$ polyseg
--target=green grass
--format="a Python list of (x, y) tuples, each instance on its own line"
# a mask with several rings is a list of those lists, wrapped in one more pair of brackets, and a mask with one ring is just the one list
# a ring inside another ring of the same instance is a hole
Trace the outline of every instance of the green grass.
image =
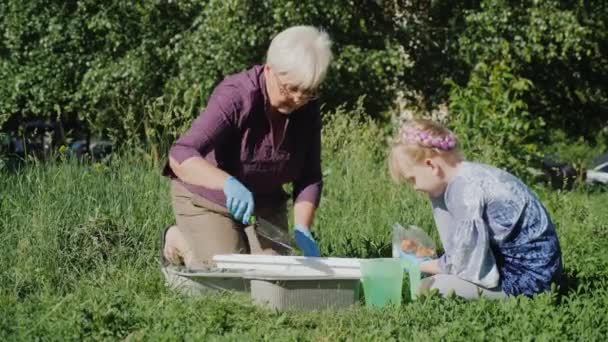
[[(605, 340), (608, 335), (608, 218), (608, 194), (600, 191), (557, 192), (542, 188), (535, 189), (550, 211), (559, 232), (568, 278), (568, 285), (559, 292), (528, 298), (515, 298), (494, 302), (483, 300), (469, 303), (459, 299), (444, 299), (434, 295), (401, 307), (378, 310), (356, 307), (348, 310), (310, 313), (274, 312), (254, 307), (245, 296), (231, 295), (184, 298), (164, 288), (157, 261), (159, 229), (173, 221), (168, 194), (168, 182), (160, 176), (160, 167), (149, 160), (126, 155), (107, 164), (79, 164), (73, 161), (30, 165), (19, 173), (4, 172), (0, 178), (0, 266), (0, 340), (80, 340), (84, 339), (183, 340), (314, 340), (329, 341), (352, 340), (419, 340)], [(382, 130), (371, 123), (338, 118), (329, 124), (332, 134), (325, 134), (324, 169), (327, 174), (323, 200), (315, 227), (324, 254), (335, 256), (370, 257), (390, 255), (390, 226), (395, 222), (419, 224), (436, 238), (429, 204), (424, 197), (404, 187), (396, 187), (389, 181), (384, 161)]]

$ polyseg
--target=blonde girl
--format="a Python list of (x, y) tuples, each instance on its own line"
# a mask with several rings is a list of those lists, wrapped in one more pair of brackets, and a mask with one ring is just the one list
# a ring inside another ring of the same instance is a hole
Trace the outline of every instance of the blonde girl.
[(554, 226), (547, 211), (537, 197), (521, 180), (509, 173), (491, 166), (465, 160), (459, 148), (457, 137), (447, 128), (435, 122), (427, 120), (414, 120), (403, 124), (390, 150), (389, 167), (392, 178), (399, 183), (409, 183), (417, 190), (428, 194), (432, 205), (434, 217), (445, 252), (440, 258), (428, 261), (416, 259), (421, 271), (432, 275), (422, 281), (422, 290), (435, 289), (445, 295), (451, 292), (466, 298), (477, 298), (481, 295), (493, 298), (501, 298), (510, 295), (530, 295), (549, 290), (552, 283), (559, 281), (562, 273), (562, 263), (559, 243)]

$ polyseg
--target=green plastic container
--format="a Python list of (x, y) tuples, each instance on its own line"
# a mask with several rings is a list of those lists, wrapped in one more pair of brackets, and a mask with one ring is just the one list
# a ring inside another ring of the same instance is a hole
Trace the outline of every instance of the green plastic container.
[(417, 297), (421, 282), (421, 272), (418, 266), (413, 264), (406, 260), (400, 260), (402, 267), (408, 270), (409, 276), (409, 282), (410, 296), (411, 300), (415, 300)]
[(382, 307), (387, 305), (391, 305), (401, 306), (403, 275), (403, 267), (400, 259), (386, 258), (374, 259), (361, 260), (361, 267), (362, 277), (366, 306), (377, 307)]

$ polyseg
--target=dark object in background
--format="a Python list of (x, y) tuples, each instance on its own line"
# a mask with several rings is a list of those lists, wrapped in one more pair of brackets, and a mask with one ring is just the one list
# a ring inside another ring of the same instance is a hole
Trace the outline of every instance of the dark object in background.
[(543, 173), (549, 182), (550, 186), (557, 189), (572, 189), (576, 181), (579, 174), (575, 166), (569, 163), (557, 161), (548, 156), (543, 157), (542, 165)]
[(11, 139), (12, 152), (22, 157), (26, 155), (32, 155), (38, 158), (47, 159), (57, 147), (64, 143), (65, 139), (63, 128), (59, 122), (49, 122), (37, 119), (28, 121), (21, 125), (21, 135)]
[(99, 161), (103, 159), (111, 154), (113, 150), (113, 145), (110, 141), (106, 140), (78, 140), (71, 143), (69, 148), (71, 155), (79, 159), (88, 156), (95, 161)]
[(608, 184), (608, 153), (605, 153), (593, 159), (591, 168), (587, 170), (581, 168), (577, 168), (574, 164), (555, 160), (550, 156), (546, 156), (543, 158), (542, 165), (543, 172), (551, 187), (558, 189), (572, 189), (578, 179), (583, 180), (589, 184)]
[(40, 160), (47, 160), (63, 146), (68, 147), (68, 152), (70, 156), (80, 159), (89, 158), (94, 161), (100, 161), (113, 152), (113, 144), (109, 140), (101, 139), (92, 139), (89, 131), (86, 126), (81, 123), (64, 123), (38, 119), (23, 121), (14, 120), (10, 125), (5, 125), (5, 133), (0, 132), (0, 152), (10, 157), (16, 157), (23, 160), (26, 156), (32, 156)]

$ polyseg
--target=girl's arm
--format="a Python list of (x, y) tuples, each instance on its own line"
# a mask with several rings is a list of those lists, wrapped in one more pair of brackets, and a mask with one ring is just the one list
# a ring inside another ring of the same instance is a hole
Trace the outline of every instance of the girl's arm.
[(429, 274), (438, 274), (442, 273), (439, 264), (439, 259), (435, 259), (433, 260), (425, 261), (421, 263), (420, 263), (419, 267), (421, 272)]
[(499, 283), (500, 276), (494, 255), (491, 247), (490, 228), (486, 222), (487, 218), (484, 213), (487, 201), (486, 195), (487, 191), (482, 188), (480, 184), (470, 182), (470, 178), (463, 178), (458, 181), (454, 181), (446, 193), (446, 206), (451, 214), (453, 219), (451, 243), (450, 250), (440, 257), (437, 264), (442, 273), (453, 274), (467, 281), (489, 288), (496, 287)]

